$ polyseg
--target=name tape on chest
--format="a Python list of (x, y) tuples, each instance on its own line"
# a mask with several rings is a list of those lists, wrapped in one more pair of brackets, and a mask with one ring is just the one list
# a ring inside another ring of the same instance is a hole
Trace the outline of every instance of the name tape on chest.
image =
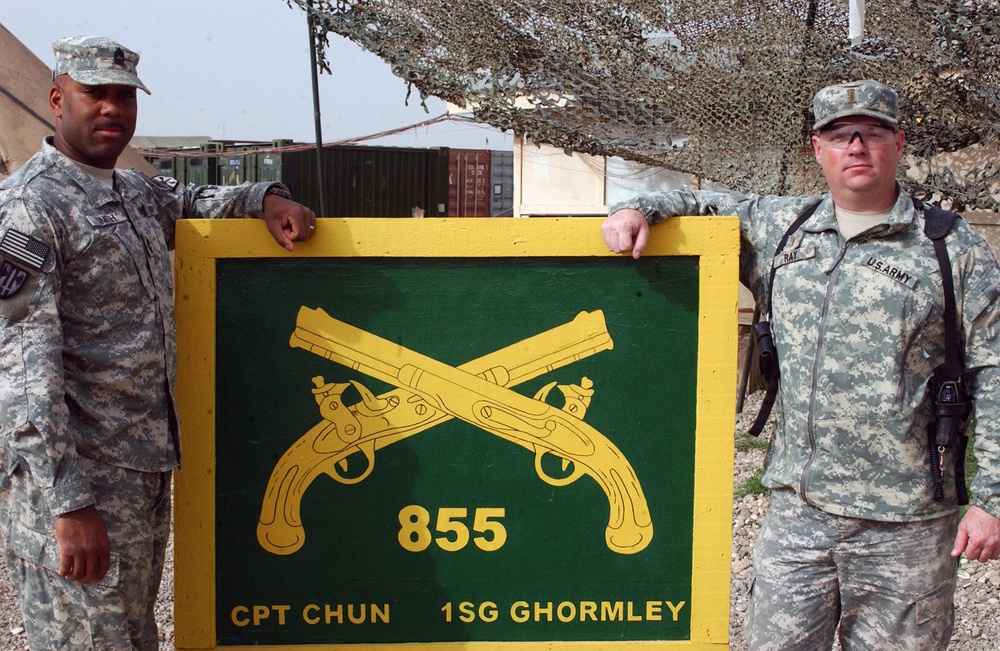
[(127, 218), (124, 215), (113, 212), (111, 213), (87, 215), (87, 219), (92, 225), (100, 227), (113, 225), (119, 223), (125, 222)]
[(873, 256), (869, 256), (864, 260), (864, 265), (868, 268), (881, 274), (912, 289), (915, 288), (918, 280), (916, 276), (898, 267), (887, 261), (881, 260)]
[(777, 269), (789, 263), (815, 258), (817, 254), (816, 247), (804, 247), (797, 248), (783, 252), (777, 255), (772, 261), (773, 268)]

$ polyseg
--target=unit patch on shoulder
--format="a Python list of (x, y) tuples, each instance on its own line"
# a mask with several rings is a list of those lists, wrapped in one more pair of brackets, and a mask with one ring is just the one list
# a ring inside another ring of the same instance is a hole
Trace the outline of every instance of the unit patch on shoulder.
[(29, 276), (28, 272), (9, 262), (5, 261), (0, 266), (0, 299), (12, 298), (20, 292)]
[(50, 247), (42, 241), (15, 230), (8, 230), (0, 241), (0, 317), (4, 317), (12, 320), (22, 318), (27, 311), (28, 304), (42, 269), (51, 251)]
[(162, 176), (151, 177), (152, 184), (159, 189), (171, 192), (178, 186), (178, 182), (174, 177)]

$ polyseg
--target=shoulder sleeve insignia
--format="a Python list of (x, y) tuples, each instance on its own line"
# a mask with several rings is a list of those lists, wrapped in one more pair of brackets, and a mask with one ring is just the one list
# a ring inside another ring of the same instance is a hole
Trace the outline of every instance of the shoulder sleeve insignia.
[(36, 271), (41, 270), (46, 261), (51, 250), (49, 246), (40, 240), (12, 229), (6, 232), (0, 242), (0, 252), (10, 261), (15, 261)]
[(26, 270), (4, 259), (0, 264), (0, 317), (13, 321), (17, 321), (25, 317), (29, 310), (30, 302), (40, 280), (41, 272)]
[(18, 294), (24, 286), (29, 277), (29, 272), (9, 262), (5, 261), (0, 264), (0, 299), (7, 299), (12, 298)]
[(174, 178), (166, 176), (157, 176), (150, 179), (152, 185), (161, 190), (169, 192), (173, 192), (178, 185), (178, 181)]

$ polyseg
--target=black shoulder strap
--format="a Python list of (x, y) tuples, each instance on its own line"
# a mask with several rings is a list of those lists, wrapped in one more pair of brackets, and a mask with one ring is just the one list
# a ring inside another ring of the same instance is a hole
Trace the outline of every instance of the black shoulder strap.
[(960, 377), (964, 371), (964, 360), (959, 342), (958, 323), (953, 279), (950, 260), (944, 238), (950, 231), (955, 221), (959, 217), (956, 213), (923, 204), (914, 198), (913, 202), (916, 209), (923, 210), (925, 217), (924, 234), (932, 240), (941, 273), (944, 297), (945, 359), (945, 367), (939, 367), (942, 373), (949, 375), (951, 380)]
[[(780, 375), (778, 368), (778, 360), (775, 359), (775, 369), (769, 381), (767, 390), (763, 399), (757, 416), (749, 429), (749, 434), (756, 437), (762, 432), (776, 399)], [(773, 258), (777, 257), (784, 248), (789, 238), (816, 210), (823, 200), (821, 200), (809, 206), (790, 224), (777, 244)], [(771, 321), (771, 312), (772, 294), (775, 271), (773, 259), (768, 279), (766, 296), (768, 321)]]
[[(923, 210), (925, 218), (924, 234), (932, 241), (941, 273), (944, 303), (945, 361), (933, 370), (934, 379), (937, 384), (953, 381), (961, 385), (964, 381), (964, 356), (960, 341), (953, 275), (945, 240), (959, 215), (933, 206), (925, 205), (917, 199), (913, 199), (914, 209)], [(957, 500), (960, 505), (968, 504), (968, 494), (965, 484), (965, 455), (968, 438), (961, 432), (955, 452), (954, 466)], [(936, 486), (936, 499), (943, 500), (943, 493)]]

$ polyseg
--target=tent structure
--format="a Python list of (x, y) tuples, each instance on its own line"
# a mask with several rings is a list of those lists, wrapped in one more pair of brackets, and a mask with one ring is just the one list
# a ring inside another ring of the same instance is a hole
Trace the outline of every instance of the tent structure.
[[(48, 91), (51, 85), (51, 69), (21, 43), (13, 34), (0, 23), (0, 180), (4, 179), (17, 169), (39, 150), (43, 138), (54, 131), (52, 112), (48, 104)], [(124, 168), (134, 168), (151, 175), (157, 175), (156, 170), (130, 146), (118, 159), (118, 166)]]

